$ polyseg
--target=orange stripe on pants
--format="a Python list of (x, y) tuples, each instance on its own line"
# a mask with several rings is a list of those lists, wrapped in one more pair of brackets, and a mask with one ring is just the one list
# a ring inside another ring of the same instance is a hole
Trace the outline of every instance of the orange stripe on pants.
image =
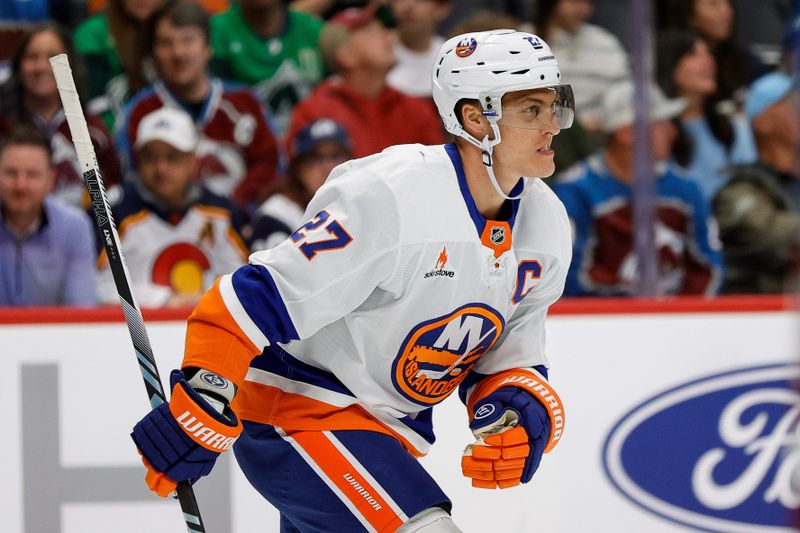
[(290, 435), (306, 452), (315, 462), (317, 467), (329, 478), (352, 504), (356, 509), (376, 531), (390, 533), (399, 528), (403, 523), (402, 519), (396, 514), (374, 488), (322, 432), (313, 431), (294, 433)]

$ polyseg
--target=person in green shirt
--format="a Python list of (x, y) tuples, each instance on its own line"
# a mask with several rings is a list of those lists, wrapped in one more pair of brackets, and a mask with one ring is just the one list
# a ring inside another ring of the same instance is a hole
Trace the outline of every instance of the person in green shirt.
[(124, 104), (132, 95), (152, 82), (155, 73), (149, 60), (150, 23), (154, 13), (173, 0), (110, 0), (104, 11), (88, 19), (77, 27), (73, 35), (77, 52), (83, 57), (89, 76), (88, 90), (89, 110), (102, 117), (109, 130), (114, 132), (116, 119), (121, 116)]
[(215, 58), (212, 64), (212, 71), (219, 77), (252, 85), (258, 97), (273, 117), (275, 130), (282, 135), (287, 129), (294, 106), (306, 97), (323, 76), (323, 68), (318, 43), (322, 22), (318, 17), (302, 12), (288, 10), (283, 0), (241, 0), (239, 5), (233, 5), (229, 10), (213, 17), (211, 22), (212, 44)]

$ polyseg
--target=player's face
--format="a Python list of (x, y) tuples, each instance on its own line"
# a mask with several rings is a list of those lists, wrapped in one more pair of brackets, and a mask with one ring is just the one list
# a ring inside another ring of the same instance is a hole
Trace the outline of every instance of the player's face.
[(169, 144), (162, 141), (155, 140), (147, 143), (137, 150), (137, 167), (142, 184), (155, 195), (158, 199), (169, 207), (176, 208), (182, 205), (190, 184), (195, 177), (197, 168), (196, 156), (192, 153), (181, 152)]
[(557, 96), (555, 91), (546, 89), (535, 89), (508, 93), (503, 98), (503, 118), (499, 121), (501, 141), (494, 149), (494, 158), (497, 176), (506, 176), (515, 183), (520, 176), (533, 177), (546, 177), (552, 175), (555, 169), (553, 160), (554, 152), (551, 147), (553, 137), (560, 132), (558, 121), (551, 111)]
[(54, 171), (49, 162), (47, 151), (40, 146), (28, 145), (9, 145), (0, 154), (0, 202), (6, 215), (26, 217), (36, 215), (41, 211), (43, 202), (52, 189), (54, 182)]
[(161, 19), (156, 28), (153, 45), (153, 54), (157, 69), (168, 86), (189, 87), (203, 80), (206, 75), (206, 68), (211, 56), (211, 49), (205, 38), (204, 34), (200, 28), (190, 26), (182, 27), (176, 26), (166, 19)]
[(66, 52), (64, 44), (56, 33), (49, 31), (41, 31), (31, 38), (21, 58), (19, 70), (19, 76), (24, 92), (36, 98), (51, 98), (56, 96), (57, 92), (56, 82), (49, 63), (48, 58)]
[(734, 12), (729, 0), (695, 0), (694, 5), (693, 15), (690, 22), (693, 28), (709, 39), (716, 41), (722, 41), (728, 39), (732, 33), (734, 17)]

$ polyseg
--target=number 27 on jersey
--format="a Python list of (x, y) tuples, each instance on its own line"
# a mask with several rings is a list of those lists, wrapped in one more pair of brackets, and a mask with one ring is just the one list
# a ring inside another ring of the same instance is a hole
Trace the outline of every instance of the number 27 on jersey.
[[(337, 220), (332, 218), (326, 210), (322, 210), (306, 223), (300, 227), (290, 235), (290, 239), (298, 245), (298, 249), (304, 254), (309, 261), (313, 260), (319, 252), (341, 249), (350, 244), (353, 239), (350, 235)], [(324, 229), (331, 237), (310, 241), (307, 233), (320, 228)]]

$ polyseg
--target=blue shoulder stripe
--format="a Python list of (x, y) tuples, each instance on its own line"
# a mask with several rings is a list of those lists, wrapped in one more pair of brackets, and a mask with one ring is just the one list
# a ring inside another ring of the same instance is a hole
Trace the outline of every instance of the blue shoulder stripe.
[(263, 266), (245, 265), (237, 270), (232, 277), (232, 285), (238, 299), (252, 321), (267, 338), (272, 343), (278, 342), (283, 343), (300, 339), (275, 283), (267, 269)]

